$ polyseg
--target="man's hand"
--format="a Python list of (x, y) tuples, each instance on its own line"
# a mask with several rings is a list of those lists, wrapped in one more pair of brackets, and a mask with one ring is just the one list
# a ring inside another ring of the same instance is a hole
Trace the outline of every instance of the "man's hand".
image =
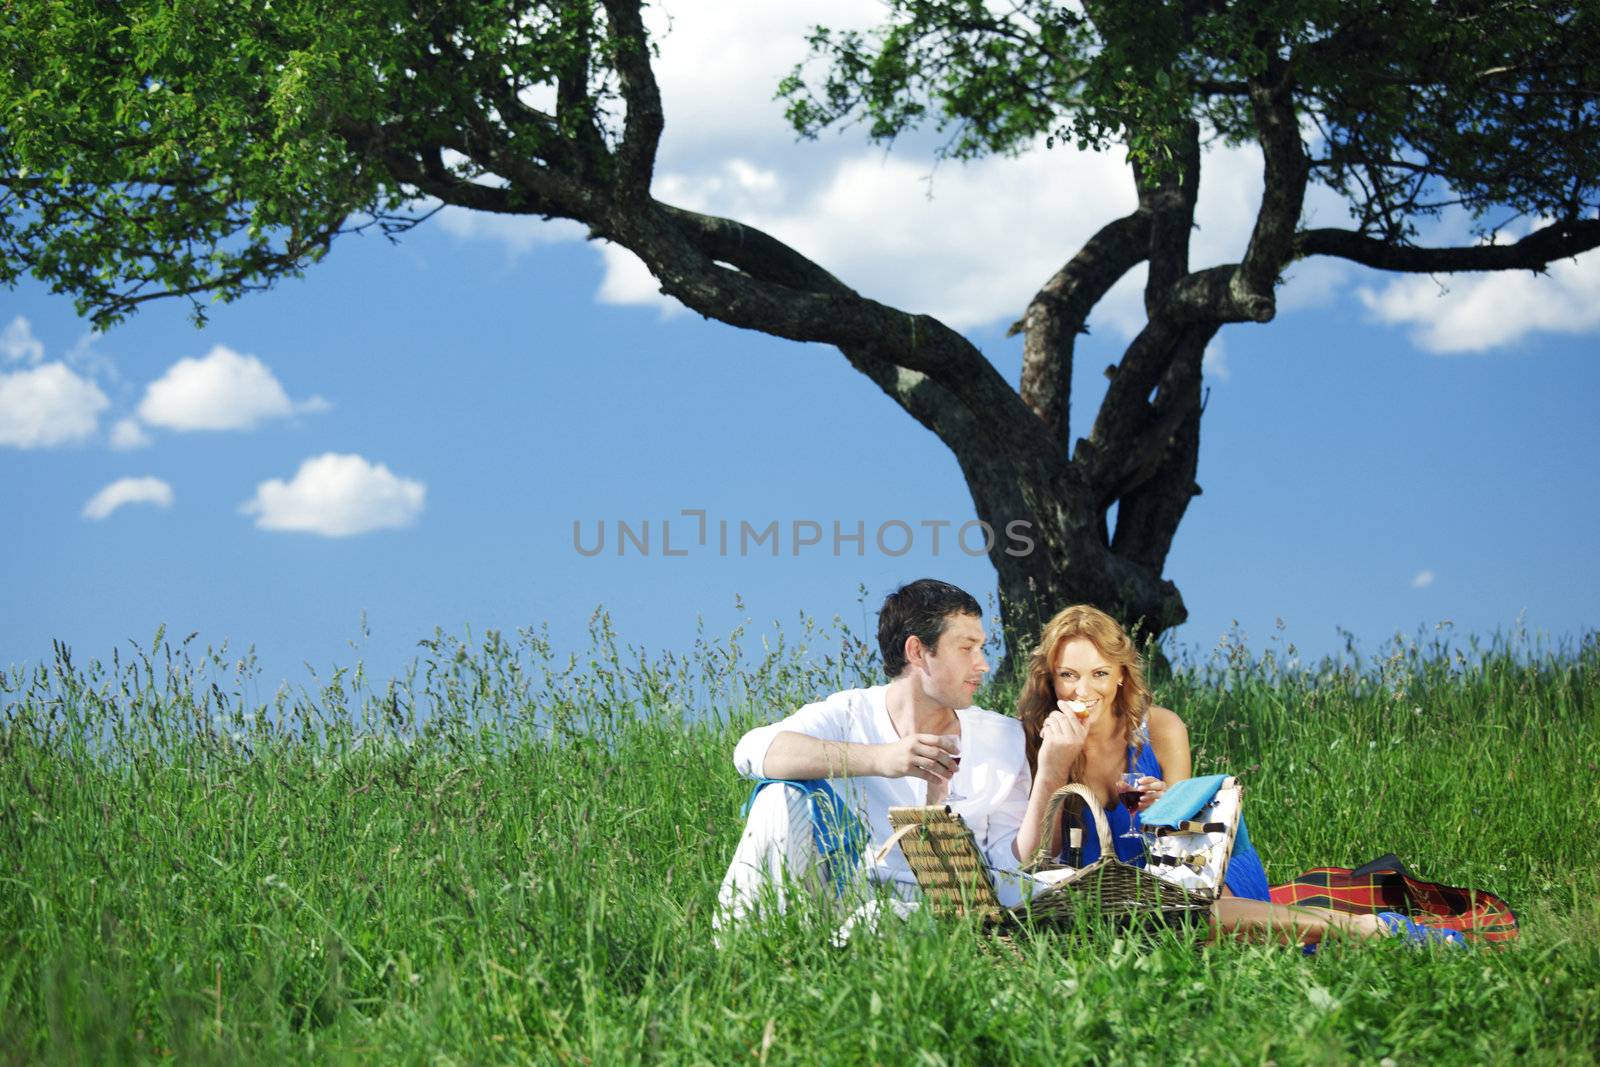
[(880, 776), (893, 778), (914, 777), (933, 783), (946, 783), (955, 773), (959, 757), (958, 739), (956, 735), (918, 733), (906, 736), (895, 742), (879, 746), (877, 771)]

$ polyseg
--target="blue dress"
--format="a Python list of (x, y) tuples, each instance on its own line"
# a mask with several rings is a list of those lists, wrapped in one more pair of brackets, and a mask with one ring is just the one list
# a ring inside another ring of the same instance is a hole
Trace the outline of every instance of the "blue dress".
[[(1268, 884), (1262, 862), (1251, 844), (1244, 818), (1241, 814), (1225, 884), (1235, 897), (1269, 901)], [(1128, 828), (1130, 813), (1119, 803), (1106, 813), (1114, 848), (1119, 859), (1126, 863), (1142, 867), (1144, 862), (1142, 841), (1120, 837)], [(1091, 813), (1086, 810), (1080, 816), (1084, 832), (1081, 853), (1076, 866), (1085, 867), (1099, 858), (1100, 848)], [(1160, 765), (1149, 743), (1141, 743), (1132, 762), (1135, 770), (1142, 775), (1164, 779)], [(1064, 843), (1059, 861), (1071, 863), (1070, 847)]]

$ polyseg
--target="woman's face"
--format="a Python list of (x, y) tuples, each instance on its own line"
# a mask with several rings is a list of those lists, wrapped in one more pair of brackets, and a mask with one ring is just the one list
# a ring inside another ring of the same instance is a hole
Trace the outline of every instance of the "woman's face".
[(1110, 711), (1113, 706), (1116, 693), (1123, 676), (1123, 669), (1118, 665), (1108, 662), (1096, 645), (1086, 637), (1076, 637), (1062, 643), (1058, 650), (1053, 672), (1056, 699), (1077, 701), (1086, 705), (1085, 718), (1089, 717), (1102, 710)]

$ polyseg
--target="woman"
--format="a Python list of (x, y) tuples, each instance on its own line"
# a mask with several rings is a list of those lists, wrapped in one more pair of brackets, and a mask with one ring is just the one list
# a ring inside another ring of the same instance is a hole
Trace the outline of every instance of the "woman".
[[(1121, 836), (1133, 815), (1115, 802), (1123, 772), (1141, 773), (1139, 811), (1147, 809), (1171, 784), (1192, 776), (1186, 725), (1172, 710), (1152, 705), (1137, 651), (1121, 626), (1099, 609), (1080, 605), (1063, 610), (1046, 625), (1018, 705), (1034, 784), (1028, 812), (1018, 837), (1018, 854), (1027, 859), (1037, 850), (1041, 824), (1050, 796), (1069, 781), (1087, 785), (1105, 808), (1119, 859), (1135, 863), (1143, 853), (1140, 841)], [(1269, 896), (1264, 870), (1241, 823), (1227, 877), (1228, 890), (1237, 897), (1266, 900)], [(1085, 822), (1084, 847), (1075, 865), (1084, 866), (1099, 858), (1099, 843), (1091, 822)], [(1047, 852), (1053, 856), (1061, 854), (1061, 823), (1056, 824)], [(1061, 706), (1070, 701), (1078, 705), (1073, 712)]]
[[(1172, 710), (1152, 705), (1138, 653), (1119, 623), (1098, 609), (1080, 604), (1060, 611), (1045, 627), (1018, 704), (1033, 781), (1028, 808), (1015, 844), (1018, 857), (1026, 862), (1037, 852), (1049, 799), (1061, 786), (1075, 781), (1088, 787), (1105, 809), (1119, 859), (1135, 863), (1142, 854), (1141, 841), (1118, 837), (1132, 817), (1115, 802), (1122, 773), (1141, 772), (1139, 812), (1147, 809), (1170, 785), (1192, 775), (1186, 726)], [(1415, 939), (1431, 938), (1398, 915), (1349, 915), (1318, 908), (1277, 906), (1269, 903), (1266, 876), (1241, 819), (1223, 893), (1212, 910), (1220, 929), (1254, 939), (1264, 935), (1310, 944), (1335, 928), (1360, 936), (1403, 930)], [(1099, 857), (1099, 842), (1087, 811), (1083, 847), (1075, 863), (1084, 867)], [(1060, 821), (1046, 844), (1047, 855), (1062, 854)]]

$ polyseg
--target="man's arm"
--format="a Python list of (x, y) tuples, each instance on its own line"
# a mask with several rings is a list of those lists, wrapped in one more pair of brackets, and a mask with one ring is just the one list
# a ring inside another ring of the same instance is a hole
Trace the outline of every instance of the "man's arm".
[(885, 777), (918, 777), (930, 782), (946, 782), (954, 772), (955, 756), (959, 749), (956, 737), (925, 733), (913, 734), (882, 745), (845, 740), (855, 734), (853, 715), (860, 712), (848, 694), (836, 694), (830, 698), (804, 706), (778, 722), (750, 730), (739, 741), (734, 754), (735, 768), (747, 778), (813, 779), (874, 776)]
[(761, 770), (763, 776), (771, 778), (801, 779), (875, 776), (891, 778), (916, 777), (929, 782), (946, 782), (955, 772), (956, 739), (951, 735), (913, 734), (888, 744), (866, 744), (827, 740), (792, 731), (779, 731), (769, 744)]

